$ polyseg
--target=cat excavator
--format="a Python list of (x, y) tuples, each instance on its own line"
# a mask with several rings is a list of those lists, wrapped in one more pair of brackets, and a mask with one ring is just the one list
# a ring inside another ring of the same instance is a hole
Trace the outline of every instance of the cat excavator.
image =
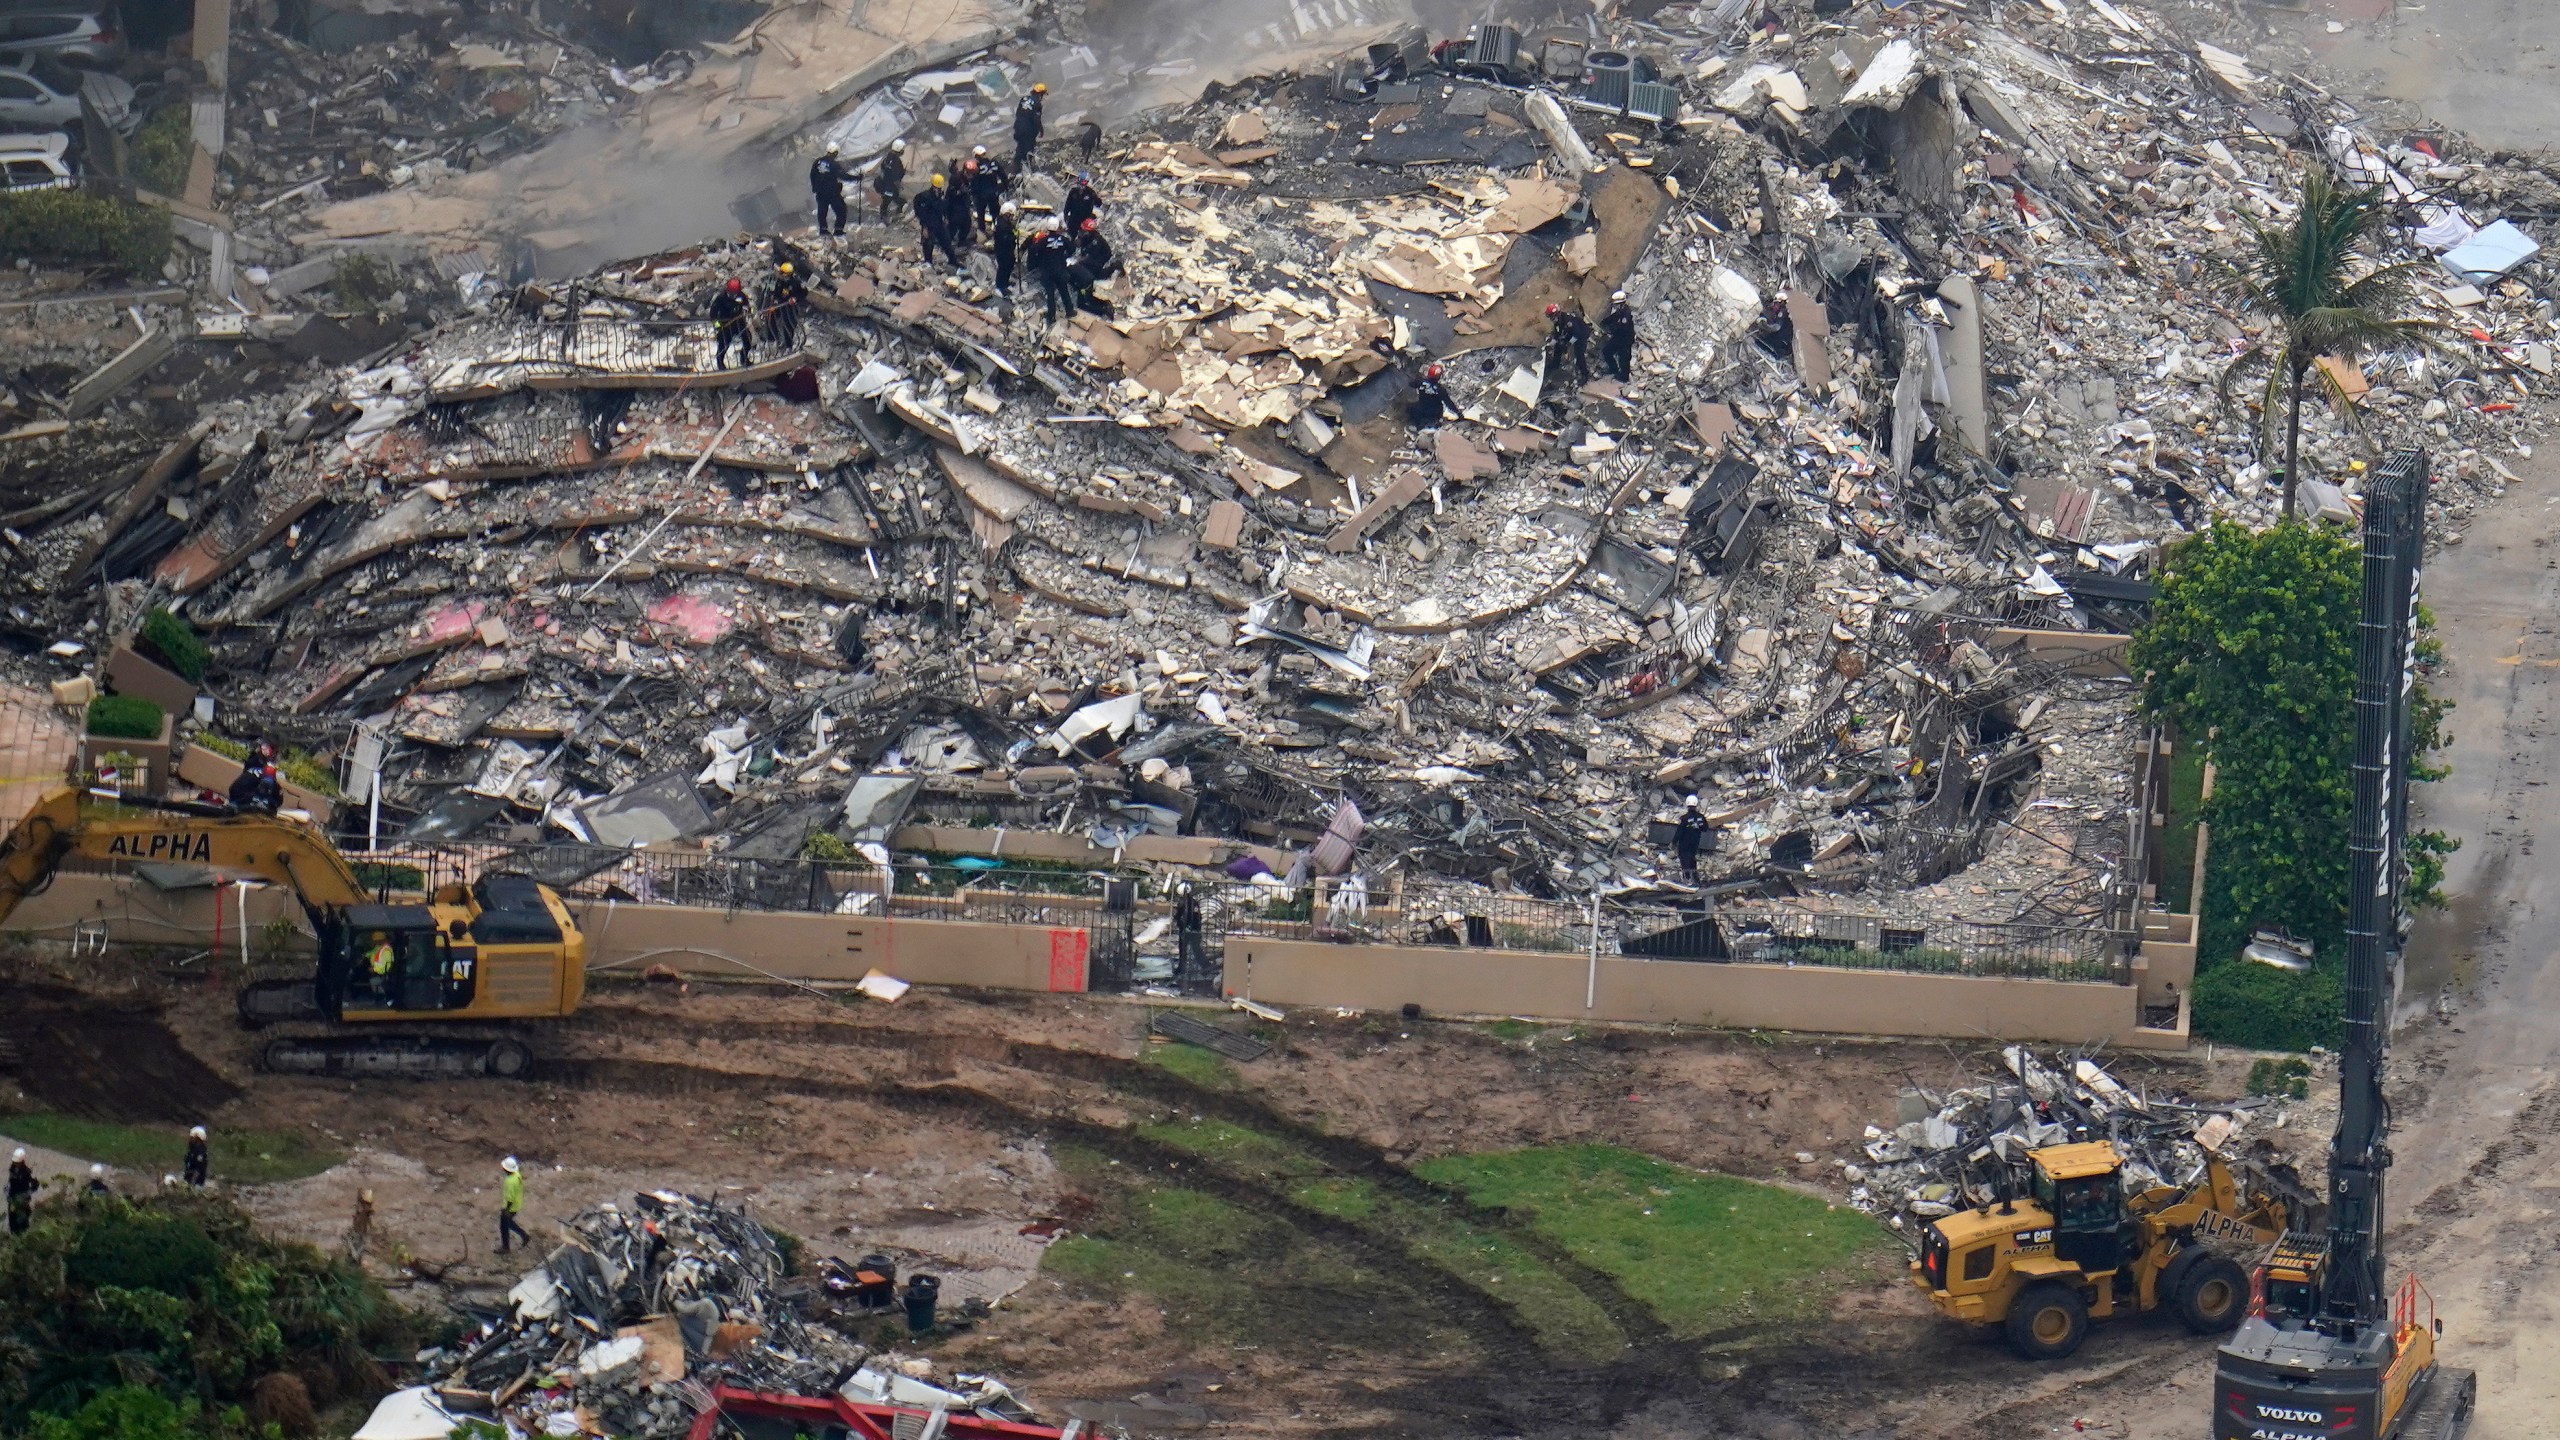
[(237, 996), (239, 1019), (251, 1029), (281, 1028), (260, 1054), (264, 1069), (294, 1074), (526, 1076), (535, 1061), (521, 1022), (567, 1018), (580, 1007), (585, 986), (585, 945), (575, 922), (555, 891), (521, 876), (495, 875), (439, 887), (421, 903), (392, 903), (369, 893), (347, 860), (316, 827), (303, 820), (222, 806), (106, 797), (64, 786), (42, 797), (0, 845), (0, 927), (24, 899), (47, 888), (64, 862), (74, 857), (114, 866), (165, 865), (226, 881), (256, 879), (289, 887), (301, 902), (319, 942), (317, 960), (308, 979), (255, 981)]

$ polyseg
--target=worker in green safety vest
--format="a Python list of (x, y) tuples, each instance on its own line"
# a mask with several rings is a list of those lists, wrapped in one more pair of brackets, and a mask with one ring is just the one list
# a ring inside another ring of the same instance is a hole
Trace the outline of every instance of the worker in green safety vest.
[(530, 1237), (518, 1221), (524, 1205), (523, 1181), (518, 1160), (513, 1156), (506, 1156), (501, 1163), (502, 1173), (498, 1242), (500, 1254), (509, 1253), (511, 1237), (530, 1246)]

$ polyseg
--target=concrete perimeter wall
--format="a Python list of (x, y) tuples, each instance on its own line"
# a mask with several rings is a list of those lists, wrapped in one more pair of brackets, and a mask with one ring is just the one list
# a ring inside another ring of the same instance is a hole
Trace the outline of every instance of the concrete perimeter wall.
[[(1048, 991), (1081, 991), (1087, 986), (1088, 933), (1085, 929), (706, 909), (593, 901), (571, 905), (585, 937), (589, 969), (638, 971), (654, 963), (699, 975), (851, 982), (875, 967), (912, 983)], [(61, 873), (47, 891), (22, 903), (0, 930), (50, 941), (71, 941), (83, 929), (121, 944), (207, 946), (215, 933), (215, 903), (212, 889), (163, 891), (139, 880), (97, 873)], [(312, 941), (299, 902), (279, 886), (252, 889), (246, 898), (253, 956), (263, 956), (271, 942), (266, 926), (282, 920), (286, 948), (308, 954)], [(224, 960), (239, 957), (238, 894), (226, 888), (220, 905)]]
[[(2183, 1049), (2185, 1029), (2142, 1029), (2139, 986), (1772, 965), (1663, 961), (1536, 952), (1338, 944), (1236, 937), (1226, 945), (1228, 991), (1269, 1004), (1393, 1010), (1412, 1002), (1428, 1012), (1843, 1033), (2114, 1044), (2132, 1048)], [(875, 968), (912, 983), (1048, 992), (1081, 992), (1088, 983), (1089, 932), (1083, 928), (745, 911), (591, 901), (572, 907), (587, 940), (590, 969), (635, 972), (655, 964), (696, 975), (850, 983)], [(66, 872), (9, 917), (6, 932), (65, 942), (81, 927), (117, 943), (204, 946), (214, 931), (212, 890), (162, 891), (136, 879)], [(275, 920), (287, 922), (286, 945), (308, 951), (299, 904), (272, 885), (248, 893), (252, 953), (266, 952)], [(226, 890), (221, 917), (226, 961), (239, 955), (237, 899)]]
[(2184, 1031), (2142, 1029), (2138, 988), (2126, 985), (1756, 964), (1668, 961), (1493, 950), (1458, 950), (1237, 939), (1228, 943), (1226, 981), (1231, 994), (1274, 1005), (1321, 1005), (1385, 1011), (1416, 1003), (1427, 1013), (1498, 1015), (1838, 1033), (2111, 1043), (2132, 1048), (2183, 1049)]

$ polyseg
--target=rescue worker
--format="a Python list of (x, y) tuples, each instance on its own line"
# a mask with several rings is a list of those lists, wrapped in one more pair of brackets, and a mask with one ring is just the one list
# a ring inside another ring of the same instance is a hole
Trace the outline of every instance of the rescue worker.
[(797, 345), (802, 315), (808, 296), (806, 283), (790, 261), (782, 261), (767, 284), (765, 298), (769, 336), (785, 350)]
[(945, 202), (948, 182), (943, 175), (932, 176), (926, 189), (916, 199), (914, 207), (922, 242), (924, 262), (931, 266), (937, 246), (955, 267), (960, 263), (958, 250), (952, 242)]
[(358, 1194), (345, 1238), (345, 1247), (350, 1261), (361, 1262), (369, 1245), (375, 1210), (374, 1194), (370, 1189), (361, 1189)]
[(1015, 170), (1024, 170), (1044, 132), (1044, 111), (1047, 86), (1041, 83), (1034, 85), (1018, 104), (1013, 119), (1015, 152), (1012, 163)]
[(1178, 947), (1176, 976), (1178, 986), (1188, 992), (1206, 979), (1206, 962), (1203, 942), (1204, 922), (1202, 908), (1191, 883), (1186, 880), (1177, 885), (1174, 916)]
[(1074, 253), (1074, 243), (1063, 226), (1054, 223), (1036, 235), (1027, 248), (1029, 262), (1034, 276), (1042, 286), (1044, 302), (1044, 325), (1054, 322), (1062, 310), (1070, 316), (1076, 311), (1077, 301), (1069, 274), (1069, 265)]
[(1077, 252), (1075, 262), (1079, 272), (1077, 288), (1081, 294), (1089, 296), (1095, 284), (1116, 274), (1119, 267), (1114, 249), (1100, 231), (1098, 219), (1086, 218), (1076, 237)]
[(709, 317), (715, 321), (716, 355), (715, 365), (719, 368), (727, 368), (729, 351), (733, 345), (739, 349), (745, 363), (753, 364), (754, 337), (748, 324), (749, 305), (741, 279), (730, 278), (709, 306)]
[(9, 1230), (12, 1235), (23, 1235), (31, 1225), (32, 1207), (39, 1185), (27, 1158), (27, 1151), (22, 1147), (14, 1149), (8, 1172), (7, 1189), (7, 1209)]
[(903, 188), (906, 172), (904, 159), (905, 141), (898, 138), (881, 158), (873, 173), (872, 186), (878, 199), (879, 219), (885, 224), (891, 213), (905, 203)]
[(1587, 383), (1590, 377), (1588, 353), (1591, 327), (1580, 313), (1557, 304), (1549, 304), (1545, 311), (1550, 328), (1547, 344), (1547, 372), (1551, 378), (1560, 379), (1564, 361), (1569, 355), (1577, 372), (1577, 383)]
[(965, 160), (941, 191), (947, 227), (951, 242), (957, 250), (965, 252), (974, 242), (976, 213), (971, 191), (975, 172), (971, 163)]
[(229, 804), (235, 811), (273, 815), (281, 809), (282, 794), (280, 775), (271, 760), (262, 760), (254, 751), (228, 793)]
[(107, 1169), (104, 1163), (93, 1163), (90, 1167), (89, 1178), (81, 1196), (82, 1203), (86, 1204), (94, 1198), (111, 1197), (114, 1193), (107, 1180)]
[(1613, 292), (1611, 309), (1603, 315), (1598, 327), (1604, 370), (1622, 383), (1631, 382), (1633, 353), (1636, 339), (1635, 315), (1624, 290)]
[(1018, 206), (1012, 201), (1003, 201), (991, 225), (990, 237), (995, 263), (995, 288), (999, 294), (1009, 297), (1013, 275), (1023, 244), (1017, 225)]
[(501, 1161), (502, 1172), (498, 1237), (499, 1254), (509, 1253), (511, 1237), (530, 1246), (530, 1236), (519, 1224), (524, 1202), (522, 1177), (518, 1160), (510, 1154)]
[(1435, 429), (1453, 404), (1442, 382), (1442, 367), (1434, 362), (1426, 367), (1407, 410), (1409, 423), (1417, 428)]
[(393, 976), (396, 965), (396, 953), (387, 932), (375, 932), (375, 941), (366, 954), (366, 972), (373, 990), (379, 1002), (388, 1005), (393, 997)]
[(1674, 837), (1674, 849), (1686, 880), (1692, 884), (1696, 883), (1698, 861), (1701, 854), (1711, 847), (1712, 838), (1708, 824), (1700, 809), (1700, 797), (1694, 794), (1687, 797), (1685, 810), (1678, 821)]
[(184, 1180), (187, 1185), (201, 1189), (209, 1182), (209, 1146), (206, 1128), (200, 1124), (190, 1128), (182, 1167)]
[(1098, 214), (1099, 198), (1087, 174), (1079, 173), (1065, 193), (1061, 213), (1070, 231), (1080, 232), (1085, 222)]
[(1012, 180), (1002, 161), (987, 154), (984, 146), (977, 146), (975, 156), (977, 167), (972, 181), (971, 194), (980, 223), (991, 231), (1003, 201), (1003, 193)]
[(811, 163), (809, 180), (817, 215), (817, 225), (821, 235), (842, 236), (846, 226), (845, 175), (839, 143), (830, 142), (823, 154)]

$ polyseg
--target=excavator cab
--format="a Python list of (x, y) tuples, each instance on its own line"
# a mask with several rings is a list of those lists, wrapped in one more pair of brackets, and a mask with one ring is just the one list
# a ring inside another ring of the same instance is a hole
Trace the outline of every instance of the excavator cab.
[(477, 987), (477, 957), (466, 936), (459, 950), (428, 905), (376, 905), (351, 906), (342, 918), (323, 927), (321, 954), (316, 974), (317, 999), (324, 1014), (341, 1021), (383, 1012), (413, 1015), (469, 1008)]
[(2122, 1187), (2122, 1163), (2113, 1146), (2103, 1142), (2048, 1147), (2031, 1153), (2035, 1200), (2053, 1220), (2053, 1254), (2075, 1265), (2092, 1278), (2115, 1270), (2126, 1260), (2124, 1238), (2128, 1223)]

